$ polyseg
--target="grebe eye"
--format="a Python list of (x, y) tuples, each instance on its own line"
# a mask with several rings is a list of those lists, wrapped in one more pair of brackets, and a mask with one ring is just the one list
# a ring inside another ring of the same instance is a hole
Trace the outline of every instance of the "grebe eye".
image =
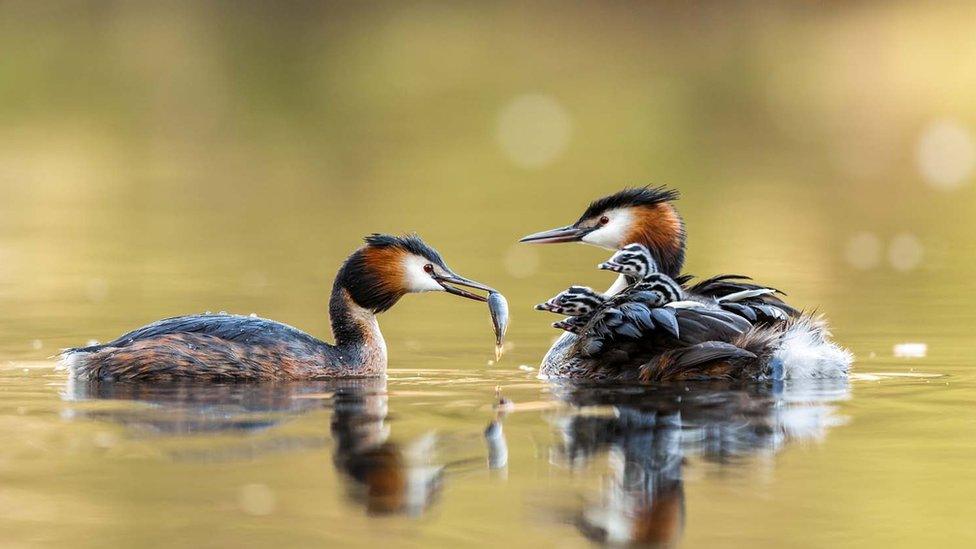
[(434, 267), (432, 264), (428, 263), (423, 268), (425, 272), (429, 274), (433, 274), (434, 272)]
[(599, 219), (599, 223), (602, 225), (604, 225), (608, 223), (609, 222), (609, 218), (608, 217), (604, 215)]

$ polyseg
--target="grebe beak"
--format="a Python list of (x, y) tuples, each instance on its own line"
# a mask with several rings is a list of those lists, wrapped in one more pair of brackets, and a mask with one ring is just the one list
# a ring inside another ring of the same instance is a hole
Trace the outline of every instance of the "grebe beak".
[(490, 292), (494, 292), (494, 289), (478, 282), (470, 280), (453, 273), (445, 276), (435, 275), (434, 279), (443, 287), (446, 292), (459, 296), (474, 300), (483, 302), (487, 301), (487, 297), (481, 296), (456, 287), (461, 286)]
[(573, 225), (540, 232), (528, 235), (519, 240), (519, 242), (526, 243), (538, 243), (536, 244), (550, 243), (579, 242), (587, 234), (596, 228), (581, 228)]

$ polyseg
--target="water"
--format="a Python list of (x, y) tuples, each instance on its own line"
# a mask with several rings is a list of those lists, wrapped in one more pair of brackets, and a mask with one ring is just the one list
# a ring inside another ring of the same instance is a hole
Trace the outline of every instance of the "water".
[[(468, 544), (518, 546), (546, 543), (585, 547), (587, 539), (682, 541), (690, 547), (732, 543), (824, 545), (853, 545), (935, 539), (962, 546), (968, 490), (961, 472), (971, 459), (970, 424), (951, 421), (968, 413), (964, 396), (973, 386), (965, 377), (901, 372), (858, 375), (852, 380), (730, 388), (719, 383), (667, 388), (584, 388), (538, 382), (531, 373), (507, 370), (395, 369), (386, 380), (214, 386), (180, 385), (70, 384), (46, 364), (26, 363), (4, 368), (2, 417), (5, 537), (31, 543), (98, 545), (171, 544), (309, 545), (318, 544), (419, 546)], [(496, 386), (511, 405), (497, 408)]]
[[(581, 547), (626, 540), (694, 547), (972, 547), (976, 445), (975, 235), (974, 19), (967, 5), (864, 4), (815, 7), (637, 5), (381, 4), (352, 8), (169, 3), (112, 5), (0, 3), (0, 416), (0, 546), (196, 546)], [(790, 303), (827, 314), (837, 340), (855, 354), (854, 376), (841, 383), (591, 389), (541, 382), (533, 370), (556, 334), (550, 316), (531, 308), (574, 282), (604, 288), (612, 279), (594, 268), (608, 253), (581, 246), (530, 247), (514, 243), (525, 234), (573, 222), (588, 201), (628, 184), (673, 184), (689, 231), (688, 273), (744, 273), (788, 291)], [(389, 378), (372, 382), (207, 386), (71, 385), (50, 358), (65, 347), (108, 339), (158, 318), (210, 310), (260, 314), (327, 338), (326, 302), (335, 269), (366, 233), (419, 231), (457, 272), (502, 290), (511, 304), (510, 348), (498, 363), (485, 305), (444, 295), (407, 296), (380, 320), (390, 350)]]

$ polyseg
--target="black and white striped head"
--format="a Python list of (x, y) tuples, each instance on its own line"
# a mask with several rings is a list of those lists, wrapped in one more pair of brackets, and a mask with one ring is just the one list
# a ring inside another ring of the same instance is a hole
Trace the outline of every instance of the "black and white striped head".
[(625, 246), (615, 253), (606, 261), (598, 265), (598, 269), (607, 270), (635, 278), (639, 280), (644, 278), (648, 275), (657, 271), (657, 265), (647, 247), (641, 244), (633, 243)]
[(671, 278), (666, 275), (659, 273), (651, 273), (642, 280), (632, 287), (629, 294), (632, 299), (654, 306), (659, 306), (676, 301), (681, 301), (683, 298), (683, 292), (681, 286)]
[(579, 316), (591, 313), (601, 306), (607, 298), (603, 295), (588, 287), (580, 286), (572, 286), (543, 303), (535, 306), (536, 309), (569, 316)]
[(575, 334), (580, 334), (583, 330), (591, 317), (586, 315), (582, 316), (571, 316), (559, 321), (553, 323), (552, 327), (559, 329)]

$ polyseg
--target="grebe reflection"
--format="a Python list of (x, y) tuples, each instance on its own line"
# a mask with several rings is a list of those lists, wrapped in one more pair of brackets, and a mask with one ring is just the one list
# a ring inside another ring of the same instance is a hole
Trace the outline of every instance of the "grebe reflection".
[[(347, 492), (352, 500), (362, 504), (369, 513), (386, 514), (393, 513), (420, 514), (435, 500), (440, 488), (445, 466), (436, 462), (436, 434), (429, 434), (403, 444), (393, 441), (388, 421), (388, 399), (385, 379), (348, 379), (276, 384), (122, 383), (70, 383), (62, 396), (71, 404), (63, 415), (72, 419), (92, 419), (120, 424), (137, 437), (154, 436), (191, 437), (216, 433), (236, 433), (245, 436), (217, 441), (201, 449), (197, 443), (190, 449), (177, 449), (168, 454), (172, 459), (194, 461), (231, 461), (263, 458), (269, 454), (322, 448), (330, 444), (330, 437), (324, 435), (306, 436), (288, 435), (271, 430), (300, 415), (332, 408), (330, 424), (333, 465), (345, 480)], [(102, 407), (90, 401), (131, 401), (132, 406)]]
[(553, 423), (559, 438), (554, 454), (556, 463), (568, 469), (579, 469), (606, 455), (607, 473), (599, 495), (587, 495), (577, 510), (569, 512), (570, 520), (586, 538), (603, 543), (630, 543), (667, 546), (679, 541), (686, 519), (683, 472), (691, 460), (699, 459), (726, 467), (757, 455), (774, 454), (791, 442), (820, 440), (830, 428), (843, 422), (830, 403), (848, 397), (847, 380), (806, 380), (802, 383), (736, 386), (725, 384), (697, 385), (692, 392), (681, 386), (649, 388), (632, 387), (616, 389), (557, 386), (556, 395), (571, 407), (568, 412), (555, 416)]

